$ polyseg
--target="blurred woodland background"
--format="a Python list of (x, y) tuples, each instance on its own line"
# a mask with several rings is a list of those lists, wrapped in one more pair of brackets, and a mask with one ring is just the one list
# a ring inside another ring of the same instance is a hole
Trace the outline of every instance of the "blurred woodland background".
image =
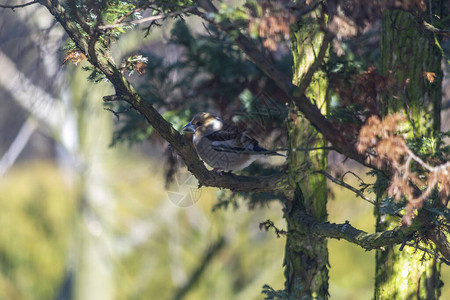
[[(124, 106), (113, 110), (125, 112), (117, 116), (106, 109), (113, 109), (102, 103), (101, 97), (114, 93), (111, 86), (101, 80), (97, 83), (88, 80), (87, 62), (69, 63), (64, 48), (68, 40), (62, 29), (42, 6), (31, 6), (18, 9), (0, 9), (0, 299), (262, 299), (261, 289), (266, 283), (275, 289), (283, 289), (283, 262), (285, 237), (261, 230), (259, 224), (270, 218), (278, 228), (286, 228), (282, 214), (282, 205), (275, 201), (252, 205), (252, 199), (242, 200), (238, 194), (231, 196), (216, 188), (196, 188), (195, 181), (145, 122)], [(114, 47), (113, 55), (117, 60), (130, 55), (148, 67), (131, 69), (130, 79), (146, 97), (162, 110), (164, 116), (179, 130), (197, 111), (212, 110), (227, 117), (243, 108), (250, 109), (254, 99), (272, 98), (271, 82), (230, 43), (225, 36), (196, 17), (185, 20), (168, 20), (153, 28), (150, 36), (144, 30), (133, 30), (123, 35)], [(343, 241), (329, 240), (330, 292), (332, 299), (371, 299), (373, 295), (375, 253)], [(356, 227), (369, 232), (374, 232), (373, 206), (346, 189), (329, 183), (332, 200), (328, 202), (329, 222), (341, 222), (348, 220)], [(365, 70), (379, 58), (378, 35), (380, 24), (376, 23), (356, 41), (341, 44), (342, 51), (355, 58), (354, 69)], [(282, 120), (273, 120), (265, 124), (268, 135), (259, 131), (263, 144), (283, 149), (285, 142)], [(442, 129), (450, 130), (450, 66), (443, 61), (444, 75)], [(288, 41), (277, 41), (280, 45), (274, 53), (280, 68), (287, 73), (292, 72), (290, 45)], [(330, 151), (329, 171), (341, 175), (350, 166), (354, 169), (357, 165)], [(262, 161), (243, 173), (280, 168), (282, 160)], [(442, 269), (443, 295), (450, 295), (450, 266), (443, 265)], [(345, 180), (358, 187), (359, 179), (349, 174)], [(365, 179), (367, 170), (357, 166), (357, 174)], [(448, 54), (450, 42), (447, 38), (442, 45)], [(358, 57), (369, 58), (368, 62), (358, 62)], [(174, 194), (185, 198), (179, 200)]]

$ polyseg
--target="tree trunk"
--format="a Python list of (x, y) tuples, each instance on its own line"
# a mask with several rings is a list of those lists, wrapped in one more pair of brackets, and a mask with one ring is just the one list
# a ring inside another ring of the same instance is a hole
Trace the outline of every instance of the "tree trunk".
[[(440, 127), (440, 113), (442, 73), (440, 64), (441, 54), (432, 35), (419, 29), (415, 18), (409, 13), (397, 10), (384, 12), (381, 36), (381, 53), (382, 61), (381, 70), (382, 74), (395, 79), (397, 88), (384, 97), (382, 107), (384, 115), (402, 110), (406, 112), (411, 130), (410, 137), (433, 136)], [(440, 270), (440, 265), (435, 258), (421, 251), (407, 246), (401, 251), (399, 246), (395, 246), (376, 251), (375, 299), (437, 299), (440, 294), (441, 281), (439, 280)], [(382, 215), (376, 210), (377, 222), (376, 231), (382, 231), (397, 226), (400, 221), (397, 217)], [(434, 83), (426, 79), (425, 72), (431, 72), (435, 74)], [(377, 192), (378, 201), (386, 197), (384, 190)], [(432, 246), (421, 243), (422, 247), (433, 250)]]
[[(291, 180), (290, 184), (296, 190), (291, 203), (287, 204), (285, 214), (288, 231), (285, 253), (285, 287), (289, 295), (299, 300), (302, 296), (328, 298), (328, 257), (327, 240), (310, 234), (302, 234), (292, 231), (298, 221), (295, 217), (297, 210), (303, 210), (312, 215), (318, 220), (327, 221), (327, 213), (326, 209), (327, 197), (326, 179), (313, 171), (326, 169), (327, 163), (327, 154), (325, 150), (320, 150), (311, 152), (295, 151), (296, 148), (315, 147), (320, 147), (326, 144), (323, 138), (298, 111), (295, 107), (291, 107), (288, 125), (289, 173)], [(314, 61), (324, 38), (317, 25), (298, 24), (298, 28), (292, 30), (292, 51), (294, 59), (294, 83), (298, 85)], [(326, 101), (327, 81), (319, 70), (314, 76), (306, 92), (310, 99), (314, 100), (323, 113), (326, 113)]]
[(80, 173), (79, 184), (80, 192), (79, 199), (75, 249), (76, 253), (75, 265), (74, 300), (81, 299), (85, 300), (94, 299), (109, 300), (115, 298), (116, 292), (114, 282), (114, 258), (115, 254), (113, 230), (110, 225), (115, 223), (116, 213), (116, 199), (108, 184), (109, 178), (109, 171), (108, 164), (115, 159), (116, 153), (109, 148), (113, 123), (110, 114), (104, 112), (102, 104), (97, 100), (111, 90), (105, 85), (96, 84), (95, 89), (88, 86), (81, 88), (79, 83), (85, 81), (85, 74), (81, 69), (77, 69), (73, 75), (73, 85), (78, 89), (72, 93), (72, 100), (77, 108), (80, 148), (78, 156), (83, 158), (83, 168)]

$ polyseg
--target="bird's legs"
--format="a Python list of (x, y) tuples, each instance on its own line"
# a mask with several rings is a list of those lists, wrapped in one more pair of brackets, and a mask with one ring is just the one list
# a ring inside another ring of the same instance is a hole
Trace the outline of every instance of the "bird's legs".
[(219, 168), (213, 168), (213, 170), (212, 171), (216, 173), (217, 173), (222, 176), (223, 172), (223, 170)]
[(222, 169), (218, 168), (214, 168), (212, 171), (219, 174), (221, 176), (225, 173), (233, 176), (236, 174), (232, 173), (234, 171), (232, 170), (226, 172)]

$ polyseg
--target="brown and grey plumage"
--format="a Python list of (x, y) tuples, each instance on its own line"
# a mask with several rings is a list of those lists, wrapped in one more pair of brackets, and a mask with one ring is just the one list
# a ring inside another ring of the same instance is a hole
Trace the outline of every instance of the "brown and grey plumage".
[(241, 131), (234, 127), (225, 127), (223, 121), (218, 117), (210, 113), (202, 112), (196, 115), (183, 129), (185, 131), (193, 132), (193, 143), (201, 159), (207, 164), (216, 170), (231, 171), (245, 168), (257, 159), (265, 155), (274, 155), (285, 156), (276, 152), (268, 150), (260, 146), (257, 140), (248, 136), (245, 132)]

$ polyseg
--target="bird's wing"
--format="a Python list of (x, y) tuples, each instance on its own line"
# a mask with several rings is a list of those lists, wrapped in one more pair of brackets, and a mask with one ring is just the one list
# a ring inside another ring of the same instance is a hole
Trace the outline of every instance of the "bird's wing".
[(264, 148), (259, 145), (258, 141), (253, 138), (249, 137), (245, 132), (240, 132), (236, 130), (226, 131), (228, 130), (219, 130), (221, 131), (216, 131), (204, 137), (211, 141), (211, 143), (215, 150), (219, 151), (244, 153), (251, 154), (272, 154), (271, 152)]

